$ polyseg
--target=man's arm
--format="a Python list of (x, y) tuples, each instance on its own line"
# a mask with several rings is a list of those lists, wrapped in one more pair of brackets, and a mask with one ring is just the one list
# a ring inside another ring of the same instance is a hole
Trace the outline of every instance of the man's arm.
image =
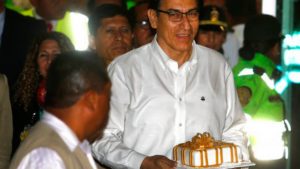
[(247, 145), (247, 138), (245, 128), (246, 122), (246, 118), (239, 101), (236, 91), (235, 87), (232, 72), (228, 65), (227, 70), (224, 72), (227, 72), (226, 85), (227, 105), (226, 116), (226, 120), (223, 132), (223, 137), (222, 135), (223, 140), (228, 142), (232, 142), (239, 146), (241, 149), (243, 154), (243, 160), (249, 160), (249, 155)]
[(93, 150), (93, 154), (96, 159), (102, 163), (113, 168), (132, 168), (136, 169), (140, 168), (145, 169), (170, 169), (175, 168), (176, 162), (171, 160), (166, 157), (158, 155), (148, 157), (145, 155), (137, 152), (123, 144), (123, 135), (125, 123), (125, 115), (127, 111), (128, 107), (130, 103), (130, 90), (128, 86), (129, 82), (126, 82), (126, 78), (123, 71), (116, 65), (112, 65), (109, 70), (109, 73), (112, 83), (109, 120), (108, 124), (104, 132), (103, 138), (94, 142), (92, 146)]
[(142, 162), (145, 157), (145, 155), (139, 153), (129, 148), (123, 144), (123, 136), (125, 121), (125, 116), (128, 106), (130, 102), (130, 92), (128, 88), (124, 73), (117, 65), (111, 65), (109, 68), (109, 75), (111, 79), (112, 83), (110, 104), (110, 108), (108, 125), (104, 131), (103, 137), (99, 140), (95, 141), (92, 146), (93, 152), (94, 157), (100, 162), (113, 168), (140, 168)]

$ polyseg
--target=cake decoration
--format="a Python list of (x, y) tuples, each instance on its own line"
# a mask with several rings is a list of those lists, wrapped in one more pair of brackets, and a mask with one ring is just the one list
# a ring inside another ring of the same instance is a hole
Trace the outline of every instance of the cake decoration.
[(232, 143), (228, 143), (220, 141), (215, 141), (213, 137), (207, 132), (202, 134), (198, 133), (191, 139), (193, 140), (178, 145), (173, 148), (173, 159), (179, 162), (184, 165), (191, 167), (204, 167), (202, 168), (211, 167), (217, 167), (224, 163), (238, 163), (241, 159), (240, 154), (240, 150), (237, 146)]

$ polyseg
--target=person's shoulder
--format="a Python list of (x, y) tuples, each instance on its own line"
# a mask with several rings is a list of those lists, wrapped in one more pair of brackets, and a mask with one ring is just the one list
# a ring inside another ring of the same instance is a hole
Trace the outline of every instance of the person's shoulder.
[(118, 65), (122, 67), (126, 67), (130, 68), (135, 67), (144, 63), (147, 62), (147, 58), (149, 57), (149, 52), (150, 44), (148, 44), (143, 46), (132, 50), (116, 58), (110, 65), (110, 67), (115, 67), (113, 66)]
[(46, 31), (46, 25), (44, 21), (43, 20), (39, 20), (29, 16), (25, 16), (13, 10), (6, 8), (5, 10), (7, 18), (12, 22), (14, 22), (22, 26), (23, 27), (19, 29), (25, 29), (23, 28), (29, 27), (33, 28), (36, 27), (40, 29), (45, 29)]
[(6, 85), (8, 85), (7, 82), (8, 84), (7, 80), (7, 77), (3, 74), (0, 73), (0, 88)]
[(25, 16), (16, 11), (13, 10), (8, 8), (5, 8), (5, 15), (10, 18), (13, 18), (17, 20), (27, 21), (28, 20), (34, 19), (34, 18), (27, 16)]
[(44, 20), (40, 20), (29, 16), (22, 16), (24, 21), (24, 24), (28, 25), (30, 27), (39, 28), (37, 29), (42, 29), (46, 30), (46, 24)]
[[(30, 134), (22, 143), (17, 151), (19, 151), (26, 154), (27, 153), (37, 148), (42, 147), (47, 147), (55, 150), (59, 150), (66, 149), (67, 151), (67, 146), (66, 144), (56, 132), (47, 124), (42, 121), (40, 121), (34, 125), (34, 127), (30, 130)], [(42, 138), (41, 135), (44, 135)]]
[(5, 75), (0, 73), (0, 79), (1, 83), (2, 81), (6, 81), (6, 76)]
[(208, 48), (204, 46), (200, 45), (196, 44), (198, 45), (195, 45), (195, 47), (197, 51), (197, 57), (201, 59), (206, 59), (213, 62), (222, 62), (222, 63), (226, 62), (226, 60), (224, 56), (219, 52), (215, 50)]
[(29, 168), (27, 167), (34, 168), (45, 168), (45, 165), (50, 165), (52, 169), (53, 168), (65, 168), (64, 163), (61, 157), (58, 152), (51, 148), (45, 147), (38, 147), (26, 153), (22, 154), (17, 154), (15, 155), (11, 165), (11, 168)]
[(241, 69), (249, 68), (253, 68), (254, 66), (254, 64), (250, 61), (244, 60), (244, 59), (240, 57), (238, 62), (233, 68), (234, 71), (237, 72), (243, 70)]

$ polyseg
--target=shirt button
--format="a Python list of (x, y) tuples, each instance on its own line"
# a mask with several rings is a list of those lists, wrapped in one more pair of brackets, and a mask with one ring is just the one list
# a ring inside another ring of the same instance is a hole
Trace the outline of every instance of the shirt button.
[(179, 127), (183, 126), (182, 125), (182, 123), (179, 123)]

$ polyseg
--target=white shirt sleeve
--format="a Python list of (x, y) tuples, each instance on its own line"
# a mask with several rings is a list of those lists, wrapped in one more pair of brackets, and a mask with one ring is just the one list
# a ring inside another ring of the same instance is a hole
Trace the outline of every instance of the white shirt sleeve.
[(38, 148), (33, 150), (24, 157), (20, 163), (18, 167), (18, 169), (42, 169), (40, 168), (47, 169), (66, 169), (64, 163), (58, 154), (53, 150), (49, 148)]
[(110, 116), (108, 124), (101, 139), (94, 142), (92, 146), (93, 152), (94, 157), (102, 163), (103, 163), (114, 168), (139, 168), (145, 156), (129, 148), (123, 144), (123, 136), (125, 116), (129, 102), (129, 90), (126, 85), (124, 76), (122, 71), (115, 65), (116, 66), (109, 70), (112, 83), (110, 106)]
[(226, 93), (227, 105), (226, 120), (222, 138), (223, 138), (224, 141), (229, 142), (235, 143), (237, 145), (241, 148), (243, 157), (243, 160), (249, 160), (249, 154), (247, 146), (247, 141), (248, 141), (245, 130), (246, 119), (241, 107), (236, 91), (234, 83), (234, 81), (231, 69), (227, 67), (228, 71), (224, 71), (228, 73), (226, 81)]

